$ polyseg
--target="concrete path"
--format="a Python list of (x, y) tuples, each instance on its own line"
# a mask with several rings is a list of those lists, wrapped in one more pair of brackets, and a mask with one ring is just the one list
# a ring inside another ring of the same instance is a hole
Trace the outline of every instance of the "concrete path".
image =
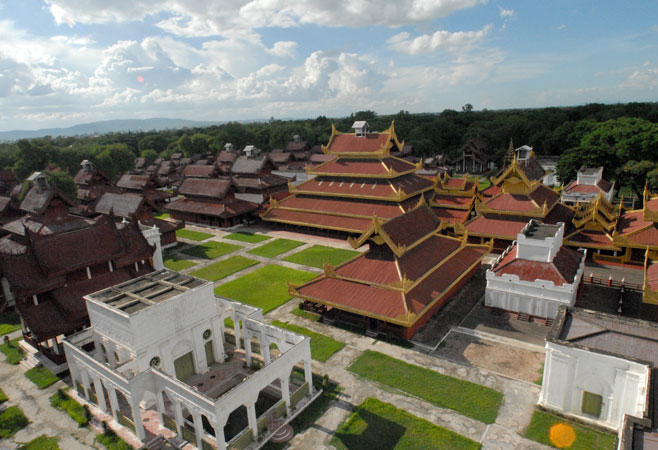
[[(292, 323), (332, 337), (348, 344), (324, 363), (313, 361), (313, 370), (318, 373), (327, 374), (341, 386), (342, 390), (338, 398), (315, 424), (303, 433), (296, 435), (290, 443), (292, 448), (332, 448), (328, 443), (338, 427), (353, 410), (368, 397), (374, 397), (392, 404), (417, 416), (483, 444), (484, 449), (546, 449), (550, 447), (525, 439), (521, 435), (532, 417), (540, 387), (533, 384), (504, 377), (479, 368), (456, 363), (412, 349), (407, 349), (296, 316), (289, 312), (296, 307), (296, 302), (290, 302), (266, 315), (266, 320), (280, 320)], [(503, 393), (504, 400), (494, 424), (488, 425), (466, 417), (448, 409), (444, 409), (396, 390), (357, 377), (346, 369), (361, 353), (368, 349), (381, 352), (395, 358), (430, 369), (436, 372), (490, 387)]]
[(18, 443), (24, 443), (44, 434), (52, 437), (57, 435), (60, 439), (59, 444), (60, 448), (69, 450), (90, 449), (98, 448), (93, 445), (96, 432), (90, 428), (78, 428), (77, 423), (65, 413), (52, 407), (49, 402), (49, 397), (60, 388), (67, 388), (66, 384), (60, 381), (43, 390), (39, 390), (32, 382), (25, 377), (22, 368), (7, 363), (4, 355), (0, 353), (0, 386), (10, 399), (0, 408), (18, 405), (30, 421), (29, 425), (16, 433), (12, 439), (0, 439), (0, 449), (14, 449), (18, 447)]

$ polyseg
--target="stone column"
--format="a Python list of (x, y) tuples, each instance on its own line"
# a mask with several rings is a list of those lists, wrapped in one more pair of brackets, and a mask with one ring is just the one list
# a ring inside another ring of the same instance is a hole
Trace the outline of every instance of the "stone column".
[(215, 436), (218, 450), (225, 450), (227, 449), (225, 437), (224, 430), (228, 416), (221, 417), (217, 416), (214, 424), (215, 432)]
[(177, 434), (182, 437), (182, 428), (184, 424), (184, 421), (182, 413), (182, 408), (180, 403), (177, 399), (173, 398), (172, 397), (172, 401), (174, 408), (176, 425), (177, 429)]
[(255, 406), (255, 402), (253, 402), (248, 405), (247, 404), (248, 423), (251, 430), (254, 441), (257, 441), (258, 437), (258, 427)]
[(242, 347), (240, 342), (241, 340), (241, 335), (242, 335), (240, 327), (240, 321), (237, 315), (234, 315), (232, 319), (233, 320), (234, 328), (234, 332), (236, 343), (236, 349), (240, 349)]
[(280, 378), (280, 381), (282, 397), (286, 405), (286, 412), (289, 417), (290, 413), (290, 400), (289, 373), (288, 375)]
[(251, 367), (252, 363), (251, 359), (252, 359), (251, 337), (250, 333), (246, 330), (244, 334), (245, 350), (245, 355), (246, 363), (248, 367)]
[(309, 387), (309, 395), (312, 395), (314, 391), (313, 392), (313, 388), (312, 371), (311, 362), (307, 360), (304, 361), (305, 381), (308, 383)]
[(261, 333), (260, 337), (260, 341), (261, 353), (263, 357), (264, 361), (264, 365), (269, 365), (271, 361), (271, 358), (269, 344), (269, 340)]
[(116, 389), (110, 384), (108, 384), (108, 387), (110, 404), (112, 411), (113, 419), (118, 422), (118, 418), (119, 406), (118, 399), (116, 393)]
[(203, 449), (203, 439), (204, 433), (201, 415), (198, 411), (191, 411), (192, 413), (195, 432), (196, 440), (196, 444), (198, 449)]
[(104, 393), (102, 381), (98, 378), (94, 377), (93, 382), (95, 389), (96, 394), (98, 403), (98, 406), (102, 411), (107, 412), (107, 406)]
[(165, 407), (164, 402), (161, 391), (157, 391), (155, 395), (156, 399), (156, 408), (160, 422), (162, 427), (164, 427), (164, 419)]
[(87, 371), (83, 370), (82, 372), (81, 370), (81, 377), (83, 386), (84, 394), (85, 397), (88, 402), (90, 401), (90, 388), (91, 390), (89, 375)]
[(130, 401), (130, 405), (133, 417), (133, 420), (137, 436), (140, 441), (144, 441), (146, 436), (141, 416), (141, 411), (139, 405), (139, 401), (131, 398)]

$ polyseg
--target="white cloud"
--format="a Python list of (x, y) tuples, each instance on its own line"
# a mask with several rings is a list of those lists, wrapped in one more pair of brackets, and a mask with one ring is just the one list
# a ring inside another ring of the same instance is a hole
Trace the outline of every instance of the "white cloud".
[(567, 27), (567, 25), (565, 24), (560, 24), (560, 25), (556, 27), (556, 30), (560, 31), (566, 29)]
[(505, 19), (514, 17), (516, 13), (514, 10), (510, 9), (505, 9), (501, 6), (499, 5), (498, 7), (500, 12), (499, 15), (501, 18), (505, 18)]
[(387, 42), (392, 49), (399, 52), (413, 55), (421, 53), (431, 52), (439, 50), (456, 51), (462, 51), (473, 46), (485, 38), (487, 34), (491, 31), (493, 25), (487, 25), (481, 29), (476, 31), (465, 31), (451, 32), (443, 30), (439, 30), (432, 34), (425, 34), (414, 38), (407, 32), (403, 32), (393, 36)]
[(651, 30), (655, 32), (658, 32), (658, 25), (655, 25), (651, 27)]
[(272, 48), (265, 50), (269, 53), (275, 56), (282, 57), (292, 57), (296, 56), (298, 46), (297, 42), (291, 41), (279, 41), (274, 44)]
[(650, 66), (645, 63), (641, 69), (634, 70), (620, 86), (624, 88), (641, 89), (646, 89), (653, 90), (658, 88), (658, 66)]
[(167, 13), (171, 16), (159, 22), (158, 26), (171, 33), (183, 36), (206, 36), (219, 35), (227, 37), (260, 27), (290, 27), (305, 24), (316, 24), (326, 26), (337, 26), (360, 27), (367, 25), (399, 26), (424, 22), (447, 16), (456, 11), (484, 4), (488, 0), (400, 0), (396, 2), (386, 2), (374, 0), (300, 0), (293, 2), (286, 0), (260, 0), (221, 2), (209, 2), (202, 0), (169, 0), (164, 2), (156, 0), (88, 0), (82, 3), (77, 0), (46, 0), (57, 23), (68, 23), (68, 19), (81, 23), (99, 23), (139, 21), (150, 15)]

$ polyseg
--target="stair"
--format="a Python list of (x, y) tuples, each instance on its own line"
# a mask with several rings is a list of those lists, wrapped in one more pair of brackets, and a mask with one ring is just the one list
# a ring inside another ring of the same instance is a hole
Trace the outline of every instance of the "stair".
[(546, 319), (545, 325), (548, 327), (552, 327), (554, 322), (554, 320), (552, 319)]
[(526, 313), (519, 313), (517, 319), (517, 320), (526, 322), (530, 322), (530, 316)]
[(367, 337), (376, 338), (374, 339), (378, 338), (379, 334), (377, 331), (369, 329), (368, 328), (365, 332), (365, 334)]
[(274, 443), (283, 443), (289, 441), (294, 435), (294, 430), (289, 424), (281, 425), (285, 422), (281, 419), (276, 419), (267, 424), (269, 429), (276, 429), (276, 432), (272, 435), (271, 440)]

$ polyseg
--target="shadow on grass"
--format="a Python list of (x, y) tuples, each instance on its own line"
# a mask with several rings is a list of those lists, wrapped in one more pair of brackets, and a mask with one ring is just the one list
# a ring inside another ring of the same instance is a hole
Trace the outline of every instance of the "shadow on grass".
[(376, 449), (381, 450), (394, 449), (406, 431), (406, 428), (399, 424), (364, 409), (359, 409), (350, 419), (344, 428), (352, 432), (337, 432), (333, 438), (339, 440), (343, 447), (347, 449)]

